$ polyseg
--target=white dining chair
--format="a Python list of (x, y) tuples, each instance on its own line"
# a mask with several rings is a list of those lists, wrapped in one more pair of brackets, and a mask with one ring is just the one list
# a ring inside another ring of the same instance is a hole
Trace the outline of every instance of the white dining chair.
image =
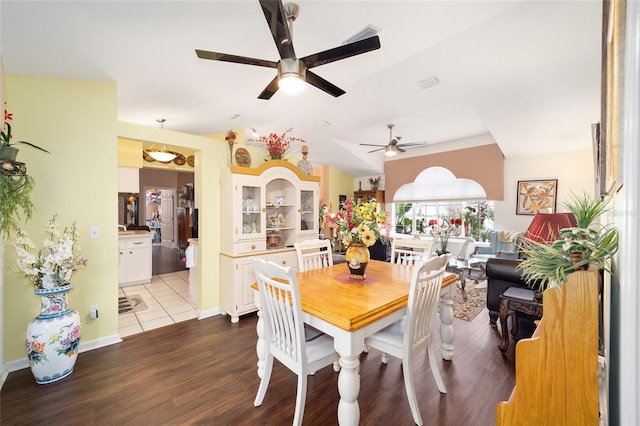
[(473, 249), (471, 245), (474, 241), (474, 239), (470, 237), (466, 237), (461, 239), (459, 246), (455, 253), (452, 249), (452, 255), (459, 259), (468, 259)]
[(316, 239), (293, 243), (297, 255), (298, 271), (302, 272), (305, 271), (333, 265), (333, 256), (331, 244), (331, 241), (327, 239), (324, 240)]
[(333, 339), (325, 334), (321, 334), (311, 341), (305, 341), (304, 327), (295, 269), (281, 267), (277, 264), (254, 258), (252, 262), (258, 284), (267, 346), (264, 371), (254, 403), (256, 407), (261, 405), (265, 396), (270, 379), (274, 357), (298, 376), (296, 404), (293, 425), (301, 425), (305, 407), (308, 375), (337, 361), (339, 357), (334, 348)]
[(412, 357), (426, 348), (432, 373), (440, 393), (446, 393), (446, 389), (436, 363), (435, 345), (434, 336), (438, 302), (444, 273), (447, 262), (447, 255), (441, 255), (423, 263), (414, 264), (406, 316), (400, 320), (366, 338), (364, 343), (368, 346), (382, 351), (382, 362), (386, 364), (390, 355), (402, 360), (402, 364), (405, 387), (414, 422), (418, 425), (423, 424), (416, 397), (412, 372)]
[(394, 238), (392, 242), (391, 253), (391, 263), (401, 264), (402, 265), (413, 266), (416, 261), (426, 261), (432, 258), (434, 246), (432, 241), (420, 239), (398, 238)]

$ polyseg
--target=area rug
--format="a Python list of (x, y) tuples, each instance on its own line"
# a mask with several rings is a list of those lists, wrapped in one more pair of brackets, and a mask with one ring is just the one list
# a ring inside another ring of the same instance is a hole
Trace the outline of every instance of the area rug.
[[(457, 285), (453, 290), (453, 298), (454, 302), (453, 307), (454, 313), (454, 317), (460, 319), (468, 321), (472, 321), (482, 310), (486, 308), (486, 296), (487, 292), (486, 288), (476, 289), (474, 280), (467, 279), (465, 288), (467, 296), (467, 301), (463, 300), (462, 293)], [(483, 281), (479, 281), (479, 284), (483, 284)]]
[(118, 313), (121, 314), (125, 313), (142, 311), (148, 309), (147, 305), (139, 294), (136, 294), (128, 296), (123, 296), (118, 298)]

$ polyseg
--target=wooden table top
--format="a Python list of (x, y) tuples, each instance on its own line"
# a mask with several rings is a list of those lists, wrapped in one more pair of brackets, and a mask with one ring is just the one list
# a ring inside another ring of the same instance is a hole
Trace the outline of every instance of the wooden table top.
[[(365, 282), (348, 279), (349, 271), (346, 263), (297, 273), (302, 309), (305, 312), (347, 331), (355, 331), (399, 309), (406, 307), (413, 268), (380, 261), (370, 260), (366, 272), (367, 278)], [(447, 287), (456, 281), (456, 276), (446, 272), (442, 286)]]

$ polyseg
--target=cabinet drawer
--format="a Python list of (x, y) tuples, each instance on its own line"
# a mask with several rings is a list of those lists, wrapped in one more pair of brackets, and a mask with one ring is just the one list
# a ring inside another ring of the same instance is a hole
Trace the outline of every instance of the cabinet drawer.
[(266, 239), (258, 240), (244, 242), (234, 243), (234, 253), (245, 253), (260, 252), (266, 250)]
[(127, 238), (125, 242), (125, 247), (128, 248), (143, 248), (150, 247), (151, 245), (151, 239), (146, 237), (142, 238)]
[(297, 268), (297, 257), (295, 251), (289, 252), (281, 252), (269, 254), (267, 256), (267, 261), (275, 263), (282, 267), (288, 267)]

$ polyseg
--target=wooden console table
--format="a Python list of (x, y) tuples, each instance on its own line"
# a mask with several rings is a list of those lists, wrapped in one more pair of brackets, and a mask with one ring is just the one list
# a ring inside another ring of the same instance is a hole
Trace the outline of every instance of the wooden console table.
[[(541, 318), (543, 314), (543, 303), (535, 299), (531, 300), (525, 300), (518, 298), (508, 296), (506, 291), (505, 294), (500, 296), (501, 302), (499, 312), (500, 323), (501, 323), (502, 336), (499, 348), (502, 353), (505, 353), (509, 345), (509, 336), (507, 324), (507, 320), (509, 316), (512, 316), (512, 323), (511, 334), (515, 339), (518, 329), (518, 324), (517, 313), (519, 312), (536, 316)], [(532, 297), (536, 294), (531, 289), (531, 291)]]

